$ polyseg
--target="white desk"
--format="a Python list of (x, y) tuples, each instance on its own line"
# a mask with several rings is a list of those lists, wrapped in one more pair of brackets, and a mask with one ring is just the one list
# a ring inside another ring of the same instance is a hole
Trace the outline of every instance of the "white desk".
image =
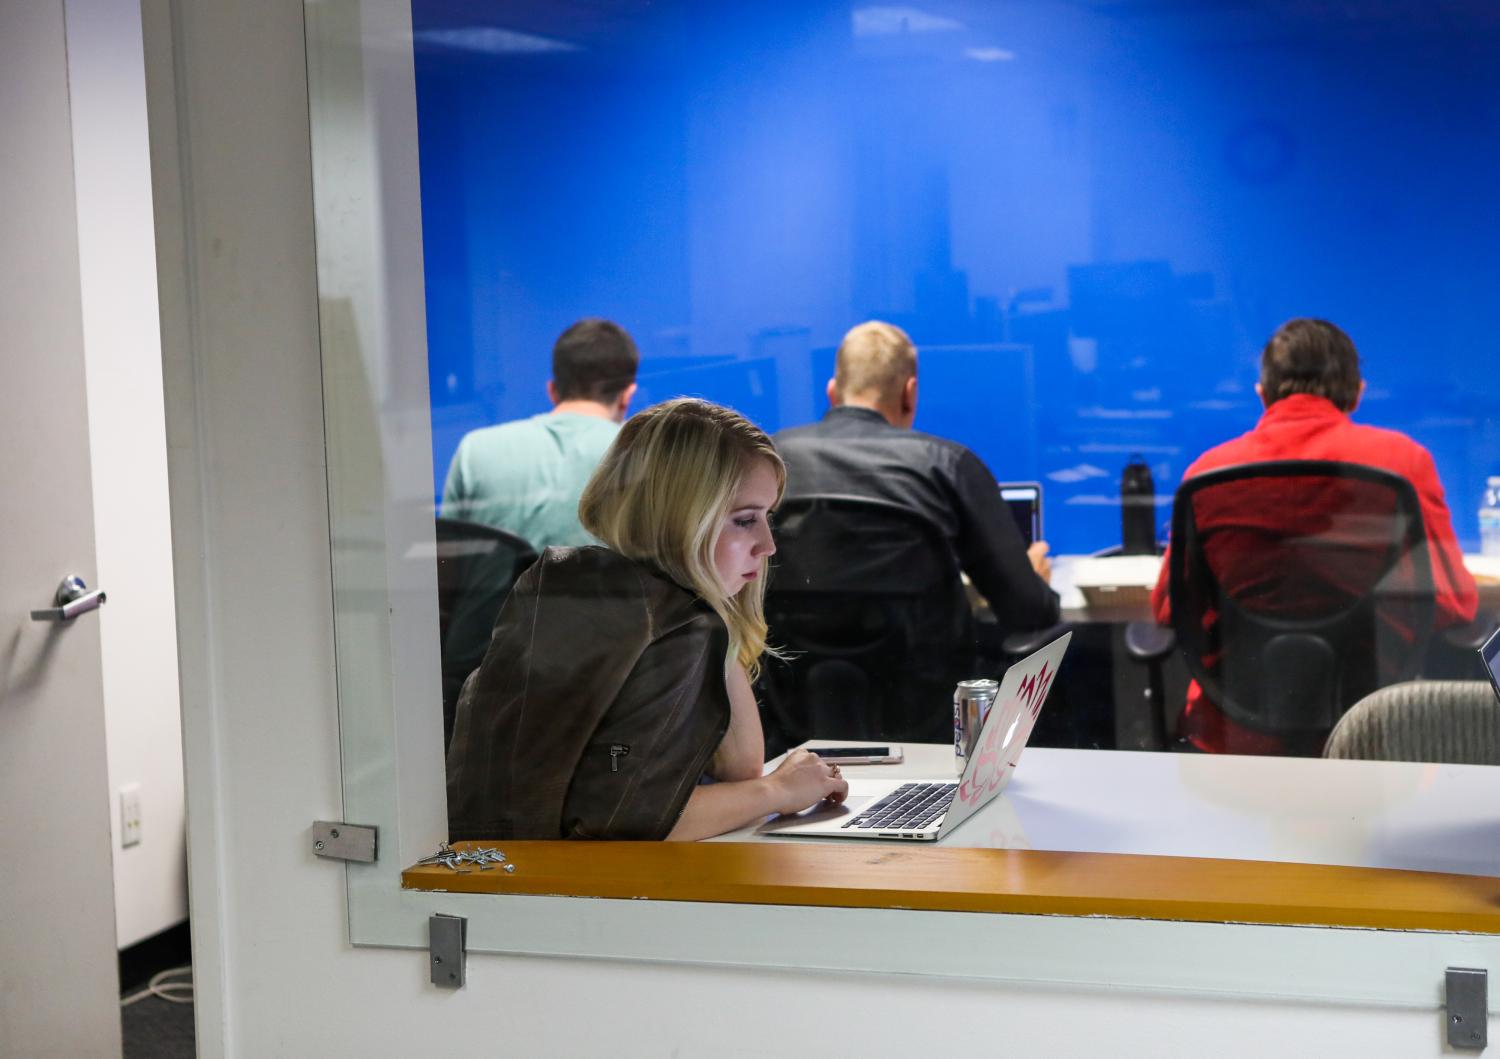
[[(1054, 558), (1051, 585), (1061, 596), (1062, 619), (1073, 622), (1152, 620), (1149, 604), (1149, 594), (1159, 575), (1161, 559), (1150, 556), (1123, 556), (1093, 557), (1077, 555), (1059, 555)], [(1464, 564), (1478, 584), (1481, 609), (1500, 610), (1500, 558), (1465, 554)], [(1091, 588), (1087, 599), (1081, 584)]]
[[(1470, 766), (1028, 748), (1006, 792), (944, 841), (942, 847), (1001, 848), (1232, 859), (1406, 869), (1500, 876), (1500, 768)], [(898, 766), (843, 766), (845, 776), (947, 778), (954, 774), (950, 746), (905, 744), (906, 761)], [(716, 841), (779, 841), (822, 844), (830, 840), (757, 836), (747, 827)], [(846, 840), (837, 844), (869, 846), (871, 840)], [(917, 843), (883, 842), (876, 845), (914, 847)]]
[[(1059, 555), (1053, 559), (1051, 585), (1059, 595), (1063, 620), (1075, 623), (1094, 621), (1119, 622), (1138, 620), (1152, 621), (1149, 598), (1159, 573), (1161, 559), (1151, 556), (1092, 557), (1077, 555)], [(1079, 583), (1081, 574), (1084, 581), (1105, 587), (1090, 592), (1091, 598), (1087, 597)]]
[[(1067, 981), (1133, 981), (1133, 972), (1166, 968), (1170, 981), (1243, 987), (1238, 957), (1225, 964), (1218, 940), (1193, 956), (1174, 948), (1166, 963), (1138, 960), (1139, 946), (1181, 945), (1184, 924), (1261, 924), (1345, 927), (1384, 932), (1455, 932), (1465, 939), (1435, 958), (1430, 936), (1414, 940), (1406, 956), (1371, 965), (1356, 954), (1335, 975), (1344, 990), (1351, 976), (1400, 977), (1406, 967), (1478, 966), (1470, 938), (1500, 932), (1500, 768), (1037, 749), (1027, 751), (1008, 791), (940, 843), (757, 837), (750, 828), (701, 843), (509, 841), (503, 845), (517, 871), (455, 873), (440, 865), (414, 865), (402, 873), (404, 888), (459, 893), (515, 894), (921, 912), (1006, 913), (981, 953), (1023, 953), (1012, 972), (1023, 979), (1035, 976), (1050, 952), (1060, 955)], [(903, 922), (897, 915), (885, 924), (917, 946), (873, 967), (890, 972), (950, 974), (973, 959), (980, 919), (955, 928), (940, 954), (919, 967), (907, 957), (931, 938), (932, 920)], [(1304, 933), (1267, 939), (1263, 969), (1273, 992), (1289, 982), (1284, 959), (1325, 961), (1324, 941)], [(951, 752), (947, 746), (908, 745), (903, 766), (844, 766), (853, 779), (866, 772), (913, 778), (951, 776)], [(1173, 922), (1170, 933), (1052, 926), (1056, 918)], [(798, 921), (820, 939), (838, 934), (842, 920), (807, 909)], [(1423, 969), (1405, 994), (1428, 1003), (1433, 981)], [(1287, 957), (1301, 937), (1309, 955)], [(1038, 930), (1051, 941), (1024, 940)], [(1184, 955), (1195, 968), (1182, 978)], [(1095, 977), (1106, 963), (1114, 977)]]

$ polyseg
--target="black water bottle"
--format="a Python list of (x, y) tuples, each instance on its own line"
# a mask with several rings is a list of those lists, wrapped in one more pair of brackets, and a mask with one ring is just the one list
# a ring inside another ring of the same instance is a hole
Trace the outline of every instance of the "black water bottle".
[(1139, 454), (1133, 456), (1123, 470), (1120, 488), (1122, 527), (1122, 553), (1126, 555), (1150, 555), (1156, 553), (1154, 483), (1149, 467)]

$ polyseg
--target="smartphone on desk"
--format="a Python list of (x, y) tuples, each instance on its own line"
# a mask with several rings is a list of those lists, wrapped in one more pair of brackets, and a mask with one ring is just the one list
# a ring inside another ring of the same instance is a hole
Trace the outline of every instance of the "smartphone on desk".
[(812, 752), (826, 761), (837, 764), (890, 764), (901, 763), (904, 759), (903, 749), (899, 746), (830, 746), (826, 747), (808, 747)]

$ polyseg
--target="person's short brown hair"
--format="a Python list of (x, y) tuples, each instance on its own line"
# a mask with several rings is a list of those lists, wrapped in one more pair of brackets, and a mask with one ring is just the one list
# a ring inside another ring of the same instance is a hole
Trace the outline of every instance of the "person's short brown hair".
[(907, 380), (916, 374), (916, 349), (907, 334), (897, 326), (879, 321), (870, 321), (853, 327), (844, 337), (837, 351), (835, 370), (835, 388), (841, 400), (859, 394), (891, 401), (898, 397)]
[(561, 334), (554, 345), (552, 357), (552, 378), (557, 400), (588, 400), (608, 404), (635, 380), (639, 361), (638, 348), (627, 331), (611, 321), (597, 318), (585, 318), (574, 323)]
[(1308, 394), (1326, 398), (1342, 411), (1351, 412), (1358, 403), (1361, 387), (1359, 355), (1353, 342), (1343, 330), (1325, 319), (1297, 318), (1282, 325), (1266, 343), (1261, 356), (1261, 383), (1263, 400), (1267, 406), (1292, 394)]

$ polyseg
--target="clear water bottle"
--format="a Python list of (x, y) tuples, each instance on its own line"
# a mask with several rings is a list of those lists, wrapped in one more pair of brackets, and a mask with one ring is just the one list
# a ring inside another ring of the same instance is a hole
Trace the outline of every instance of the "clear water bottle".
[(1479, 524), (1482, 555), (1500, 557), (1500, 476), (1490, 476), (1487, 481), (1482, 504), (1479, 510)]

